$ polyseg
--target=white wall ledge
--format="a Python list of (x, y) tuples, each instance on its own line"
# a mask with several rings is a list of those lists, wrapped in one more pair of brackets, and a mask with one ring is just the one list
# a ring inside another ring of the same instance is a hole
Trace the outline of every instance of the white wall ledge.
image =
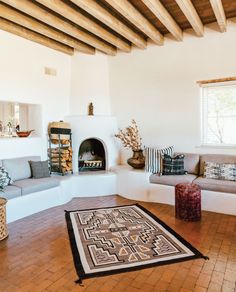
[(211, 149), (232, 149), (236, 150), (236, 145), (217, 145), (205, 144), (201, 144), (203, 145), (195, 146), (196, 149), (200, 148), (202, 149), (206, 148)]

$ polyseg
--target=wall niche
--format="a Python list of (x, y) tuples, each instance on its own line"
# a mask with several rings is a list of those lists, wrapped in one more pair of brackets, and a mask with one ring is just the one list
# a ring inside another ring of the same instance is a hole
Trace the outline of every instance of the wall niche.
[(20, 132), (34, 130), (29, 137), (40, 137), (42, 134), (42, 114), (41, 105), (15, 102), (0, 101), (0, 138), (5, 138), (18, 137), (17, 132)]

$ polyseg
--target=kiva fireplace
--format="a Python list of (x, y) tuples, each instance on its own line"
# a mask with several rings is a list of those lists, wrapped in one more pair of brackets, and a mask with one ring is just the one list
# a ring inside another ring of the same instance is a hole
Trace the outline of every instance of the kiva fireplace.
[(65, 121), (70, 123), (72, 131), (73, 162), (73, 169), (74, 173), (79, 172), (83, 172), (90, 173), (101, 170), (109, 171), (111, 167), (112, 167), (118, 164), (119, 152), (119, 147), (116, 139), (114, 136), (118, 131), (116, 118), (111, 116), (85, 116), (79, 115), (77, 116), (69, 116), (65, 117)]
[(81, 144), (79, 148), (78, 159), (78, 170), (81, 171), (94, 171), (105, 170), (106, 168), (106, 161), (105, 150), (102, 142), (97, 139), (93, 138), (89, 138), (89, 139), (84, 140)]

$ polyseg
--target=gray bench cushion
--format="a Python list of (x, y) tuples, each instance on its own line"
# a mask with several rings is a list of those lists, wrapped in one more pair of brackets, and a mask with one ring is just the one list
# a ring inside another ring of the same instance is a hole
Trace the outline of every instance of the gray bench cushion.
[(21, 195), (21, 188), (11, 185), (9, 185), (4, 188), (3, 192), (0, 192), (0, 197), (6, 198), (8, 200), (18, 197), (22, 196)]
[(3, 165), (6, 169), (8, 171), (9, 175), (13, 181), (18, 180), (26, 179), (31, 177), (31, 171), (29, 162), (30, 160), (34, 161), (38, 161), (41, 160), (39, 156), (27, 156), (25, 157), (9, 159), (6, 159), (2, 160)]
[(194, 183), (200, 186), (201, 189), (206, 190), (220, 192), (231, 193), (235, 193), (236, 195), (236, 182), (234, 181), (221, 180), (204, 178), (202, 177), (198, 177), (198, 178), (194, 180)]
[(179, 183), (192, 183), (194, 179), (198, 178), (197, 177), (197, 176), (192, 174), (180, 175), (166, 175), (160, 176), (156, 174), (152, 174), (149, 179), (151, 184), (152, 183), (166, 185), (174, 186), (178, 184)]
[(26, 179), (13, 182), (14, 186), (20, 187), (22, 191), (22, 195), (26, 195), (32, 193), (41, 191), (55, 187), (59, 185), (61, 183), (57, 179), (50, 177), (47, 178), (33, 179)]

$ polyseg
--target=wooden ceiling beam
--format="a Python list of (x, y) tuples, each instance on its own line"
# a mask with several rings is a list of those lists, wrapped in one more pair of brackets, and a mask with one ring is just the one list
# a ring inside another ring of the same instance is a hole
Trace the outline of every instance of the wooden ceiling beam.
[(164, 39), (163, 35), (136, 9), (128, 0), (104, 0), (117, 11), (121, 14), (133, 24), (143, 32), (158, 45), (163, 45)]
[(18, 24), (48, 37), (53, 39), (59, 42), (67, 45), (81, 52), (88, 54), (95, 54), (95, 50), (94, 48), (75, 39), (61, 32), (55, 30), (46, 25), (39, 22), (30, 17), (27, 16), (11, 8), (10, 7), (0, 3), (0, 17), (1, 17), (8, 20)]
[(221, 33), (222, 32), (226, 32), (227, 28), (227, 22), (225, 13), (222, 2), (221, 0), (210, 0), (211, 5), (217, 20), (218, 25), (219, 25)]
[(204, 27), (202, 22), (196, 10), (191, 1), (192, 0), (175, 0), (182, 11), (187, 19), (198, 36), (200, 36), (200, 37), (204, 35)]
[(51, 26), (56, 28), (61, 31), (74, 37), (75, 38), (84, 42), (109, 55), (116, 55), (116, 49), (114, 46), (110, 45), (94, 36), (90, 34), (70, 23), (65, 21), (58, 17), (52, 14), (28, 0), (1, 0), (1, 2), (5, 3), (43, 22)]
[(53, 40), (37, 33), (13, 23), (7, 20), (0, 17), (0, 29), (16, 35), (24, 38), (42, 45), (69, 55), (73, 55), (74, 51), (74, 49), (70, 47)]
[(74, 9), (62, 1), (60, 0), (35, 0), (39, 3), (63, 16), (67, 15), (66, 16), (69, 20), (73, 22), (101, 38), (115, 46), (121, 50), (126, 51), (124, 52), (129, 52), (131, 51), (131, 47), (128, 43), (114, 35), (95, 22), (90, 19)]
[(104, 8), (97, 3), (96, 1), (92, 0), (71, 0), (72, 2), (85, 11), (118, 33), (124, 37), (138, 47), (142, 49), (146, 48), (147, 44), (145, 40), (136, 33), (122, 22), (119, 20)]
[(183, 33), (182, 30), (176, 22), (163, 5), (159, 0), (142, 0), (142, 1), (152, 12), (168, 30), (178, 41), (182, 41), (183, 37)]

